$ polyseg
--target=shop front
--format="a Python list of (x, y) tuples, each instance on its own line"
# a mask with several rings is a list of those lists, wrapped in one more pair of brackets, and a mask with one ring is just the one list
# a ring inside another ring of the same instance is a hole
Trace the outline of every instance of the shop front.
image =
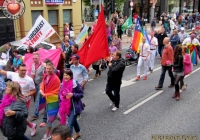
[(199, 0), (168, 0), (168, 4), (167, 11), (171, 13), (169, 14), (173, 14), (179, 12), (177, 13), (186, 14), (190, 14), (195, 13), (199, 11), (199, 2), (200, 4)]

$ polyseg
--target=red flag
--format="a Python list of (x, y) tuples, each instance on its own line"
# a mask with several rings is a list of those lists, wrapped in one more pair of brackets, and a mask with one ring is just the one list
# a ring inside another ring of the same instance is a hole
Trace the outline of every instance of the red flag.
[(106, 26), (104, 16), (104, 8), (102, 5), (101, 9), (102, 9), (99, 15), (96, 28), (92, 35), (89, 38), (82, 47), (78, 53), (78, 54), (80, 57), (80, 61), (87, 69), (93, 62), (97, 62), (96, 61), (106, 57), (109, 56), (108, 41), (107, 35), (106, 32)]

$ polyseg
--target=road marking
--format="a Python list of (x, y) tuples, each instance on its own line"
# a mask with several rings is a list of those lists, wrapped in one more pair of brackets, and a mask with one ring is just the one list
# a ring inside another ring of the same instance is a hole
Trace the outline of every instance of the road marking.
[(95, 79), (89, 79), (88, 82), (93, 80)]
[(199, 69), (200, 71), (200, 67), (198, 68), (193, 71), (191, 71), (193, 72), (185, 76), (185, 78), (189, 77), (190, 75), (198, 71)]
[(126, 115), (131, 112), (145, 103), (157, 96), (163, 92), (163, 90), (159, 91), (156, 93), (152, 95), (146, 99), (134, 106), (123, 113), (124, 114)]
[[(127, 115), (129, 113), (142, 105), (155, 97), (163, 92), (163, 90), (159, 91), (156, 93), (152, 95), (146, 99), (142, 101), (136, 105), (132, 107), (123, 113), (123, 114)], [(196, 69), (192, 72), (192, 73), (184, 77), (186, 78), (190, 76), (194, 73), (198, 71), (199, 69), (200, 71), (200, 67)], [(158, 68), (157, 69), (158, 71)]]

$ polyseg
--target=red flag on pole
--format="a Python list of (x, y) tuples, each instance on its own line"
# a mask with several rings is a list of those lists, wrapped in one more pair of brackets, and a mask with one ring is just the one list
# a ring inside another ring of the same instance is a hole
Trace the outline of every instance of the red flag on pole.
[(108, 41), (107, 35), (106, 32), (106, 26), (104, 16), (104, 8), (105, 7), (101, 6), (101, 11), (98, 18), (97, 25), (95, 30), (89, 38), (82, 47), (78, 53), (78, 54), (80, 57), (80, 61), (87, 69), (93, 62), (97, 62), (96, 61), (106, 57), (109, 56)]

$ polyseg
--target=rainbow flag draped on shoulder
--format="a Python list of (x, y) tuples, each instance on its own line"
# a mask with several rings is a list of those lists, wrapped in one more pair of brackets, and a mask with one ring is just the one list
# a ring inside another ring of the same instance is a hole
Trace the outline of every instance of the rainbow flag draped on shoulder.
[(137, 18), (137, 20), (134, 33), (132, 44), (132, 50), (133, 50), (139, 53), (139, 45), (142, 41), (142, 37), (145, 36), (146, 38), (147, 43), (150, 44), (150, 41), (148, 36), (144, 28), (140, 19), (141, 18)]

